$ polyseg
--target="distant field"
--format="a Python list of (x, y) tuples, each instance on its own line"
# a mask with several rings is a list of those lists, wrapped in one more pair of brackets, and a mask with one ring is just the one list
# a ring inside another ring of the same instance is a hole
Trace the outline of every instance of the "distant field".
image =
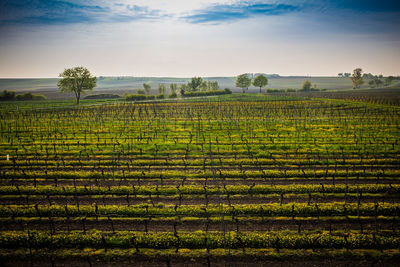
[[(125, 93), (134, 93), (138, 88), (142, 88), (143, 83), (150, 83), (155, 94), (160, 83), (168, 84), (171, 83), (187, 83), (191, 78), (165, 78), (143, 77), (100, 77), (97, 84), (98, 86), (94, 89), (93, 93), (111, 93), (123, 95)], [(0, 90), (12, 90), (18, 92), (32, 91), (43, 94), (50, 99), (72, 99), (74, 94), (60, 94), (57, 85), (57, 78), (49, 78), (47, 79), (0, 79)], [(292, 88), (299, 89), (304, 81), (308, 79), (319, 88), (323, 88), (329, 90), (335, 90), (348, 89), (352, 88), (351, 82), (349, 78), (330, 77), (270, 77), (267, 88), (280, 89)], [(235, 77), (210, 77), (205, 80), (218, 81), (221, 88), (231, 88), (235, 93), (242, 90), (235, 87)], [(258, 92), (259, 88), (250, 87), (248, 92)]]

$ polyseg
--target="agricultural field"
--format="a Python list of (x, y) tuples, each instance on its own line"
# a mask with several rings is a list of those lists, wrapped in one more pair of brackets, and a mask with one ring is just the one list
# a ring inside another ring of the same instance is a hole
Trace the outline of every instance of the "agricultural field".
[(106, 103), (84, 102), (79, 106), (65, 106), (59, 101), (44, 107), (14, 103), (2, 105), (0, 113), (0, 260), (4, 266), (58, 266), (62, 265), (81, 266), (190, 266), (283, 266), (306, 265), (349, 266), (353, 265), (396, 266), (400, 260), (400, 107), (388, 101), (346, 98), (338, 99), (296, 95), (265, 96), (235, 95), (195, 100), (135, 103), (123, 102)]
[[(137, 89), (143, 88), (143, 83), (147, 83), (151, 85), (153, 94), (156, 94), (159, 84), (171, 84), (169, 83), (183, 84), (189, 82), (190, 78), (132, 77), (98, 77), (97, 88), (87, 94), (111, 93), (118, 94), (122, 96), (126, 93), (131, 94), (136, 93)], [(31, 92), (45, 95), (48, 99), (55, 100), (74, 99), (73, 93), (60, 94), (57, 84), (58, 78), (43, 78), (41, 79), (0, 79), (0, 91), (6, 90), (21, 93)], [(350, 78), (340, 77), (295, 77), (273, 76), (268, 78), (269, 82), (267, 88), (280, 89), (284, 89), (291, 88), (300, 89), (304, 80), (309, 80), (319, 88), (323, 88), (329, 90), (352, 89), (352, 84)], [(241, 88), (236, 88), (235, 83), (236, 77), (206, 77), (205, 80), (218, 82), (221, 89), (228, 88), (235, 92), (240, 92)], [(251, 86), (247, 92), (253, 93), (258, 92), (259, 88)], [(364, 88), (369, 88), (366, 84)]]

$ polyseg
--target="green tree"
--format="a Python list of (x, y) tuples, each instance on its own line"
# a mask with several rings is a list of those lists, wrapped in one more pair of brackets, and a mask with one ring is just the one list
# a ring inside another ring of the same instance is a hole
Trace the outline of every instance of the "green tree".
[(199, 90), (202, 91), (208, 91), (209, 90), (208, 85), (209, 84), (205, 81), (203, 81), (199, 87)]
[(311, 82), (309, 80), (305, 80), (302, 85), (302, 89), (300, 90), (305, 91), (310, 91), (310, 90), (312, 86)]
[(363, 78), (362, 77), (362, 69), (360, 68), (355, 68), (352, 75), (350, 78), (353, 84), (353, 88), (355, 89), (360, 87), (364, 82)]
[(178, 87), (177, 84), (173, 83), (171, 83), (170, 86), (170, 93), (172, 94), (176, 94), (177, 92)]
[(81, 67), (74, 67), (76, 68), (65, 69), (63, 73), (59, 74), (61, 78), (58, 82), (58, 86), (61, 90), (61, 92), (74, 92), (76, 98), (76, 102), (78, 105), (82, 93), (86, 90), (93, 90), (94, 87), (96, 87), (97, 78), (91, 75), (88, 69)]
[(143, 83), (143, 87), (147, 95), (149, 95), (151, 91), (151, 85), (146, 83)]
[(219, 85), (217, 81), (209, 81), (207, 82), (208, 86), (208, 89), (211, 90), (217, 90), (219, 89)]
[(262, 89), (262, 88), (266, 86), (268, 84), (268, 80), (266, 76), (262, 75), (259, 75), (255, 77), (253, 81), (253, 85), (260, 88), (260, 94)]
[(197, 91), (200, 86), (202, 85), (203, 81), (204, 80), (200, 77), (193, 77), (189, 83), (188, 82), (188, 87), (193, 91)]
[(378, 87), (383, 86), (384, 82), (380, 79), (376, 78), (374, 80), (376, 87)]
[(368, 83), (368, 85), (371, 87), (369, 88), (374, 88), (375, 86), (375, 81), (374, 80), (370, 80)]
[(6, 101), (15, 100), (16, 94), (14, 91), (10, 91), (4, 90), (0, 95), (0, 100), (2, 101)]
[(387, 86), (391, 85), (394, 80), (394, 77), (393, 76), (389, 76), (385, 78), (384, 82), (386, 86)]
[(251, 84), (251, 78), (247, 75), (249, 74), (242, 74), (238, 76), (236, 80), (236, 87), (242, 88), (242, 92), (245, 93), (245, 89), (249, 87)]
[(159, 84), (158, 89), (159, 96), (160, 95), (165, 95), (166, 91), (166, 87), (165, 84)]

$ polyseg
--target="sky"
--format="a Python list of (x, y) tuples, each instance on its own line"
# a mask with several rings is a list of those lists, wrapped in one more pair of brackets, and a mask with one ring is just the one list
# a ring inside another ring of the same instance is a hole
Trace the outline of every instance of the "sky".
[(350, 72), (359, 66), (367, 73), (390, 75), (400, 75), (400, 1), (377, 0), (284, 0), (256, 1), (180, 0), (80, 0), (0, 0), (0, 78), (55, 78), (66, 68), (81, 66), (87, 67), (95, 76), (201, 77), (234, 76), (244, 73), (265, 73), (286, 76), (334, 76), (342, 72)]

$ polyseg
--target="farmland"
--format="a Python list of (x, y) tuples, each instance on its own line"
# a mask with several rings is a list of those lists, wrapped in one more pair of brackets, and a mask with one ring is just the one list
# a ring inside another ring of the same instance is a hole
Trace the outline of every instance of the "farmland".
[(65, 264), (85, 266), (113, 263), (118, 265), (181, 266), (186, 264), (204, 266), (267, 264), (274, 266), (291, 266), (295, 264), (317, 264), (340, 265), (365, 263), (381, 265), (394, 265), (400, 261), (400, 111), (398, 103), (373, 95), (356, 99), (326, 94), (306, 97), (297, 95), (235, 95), (215, 98), (135, 103), (121, 101), (107, 103), (85, 102), (80, 106), (65, 106), (56, 101), (46, 107), (34, 106), (24, 107), (24, 103), (2, 104), (0, 126), (0, 204), (0, 258), (3, 263), (42, 266)]
[[(159, 84), (167, 84), (172, 83), (183, 84), (189, 82), (190, 78), (132, 77), (100, 77), (96, 88), (89, 94), (106, 93), (113, 93), (121, 95), (128, 93), (136, 93), (137, 89), (142, 88), (144, 83), (149, 83), (152, 87), (152, 93), (156, 93)], [(30, 92), (43, 94), (49, 99), (55, 100), (70, 99), (74, 98), (73, 94), (59, 94), (59, 90), (57, 86), (58, 79), (54, 78), (43, 78), (41, 79), (0, 79), (0, 91), (6, 90), (21, 93)], [(329, 90), (336, 89), (352, 89), (351, 79), (343, 77), (294, 77), (274, 76), (269, 78), (269, 83), (268, 88), (280, 89), (293, 88), (299, 89), (304, 81), (308, 79), (319, 88), (324, 88)], [(218, 82), (221, 89), (229, 88), (237, 93), (241, 90), (235, 87), (235, 77), (206, 77), (205, 80)], [(251, 86), (248, 92), (258, 92), (260, 89)]]

